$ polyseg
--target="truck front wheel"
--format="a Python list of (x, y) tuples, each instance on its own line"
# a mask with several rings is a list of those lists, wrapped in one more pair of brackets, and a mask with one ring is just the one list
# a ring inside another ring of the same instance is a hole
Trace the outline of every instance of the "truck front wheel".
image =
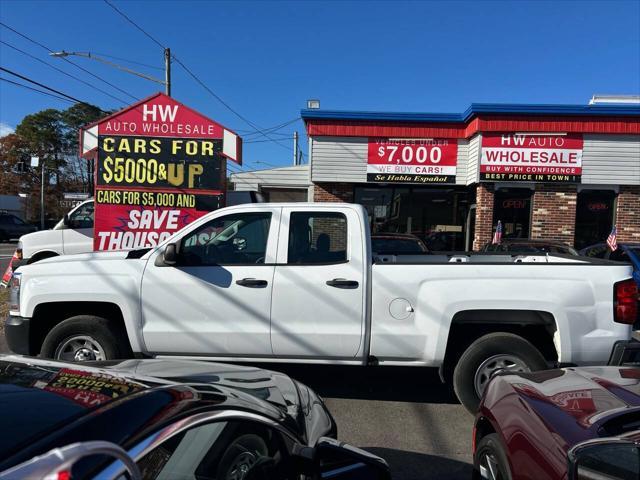
[(41, 356), (58, 360), (69, 361), (89, 361), (127, 358), (132, 355), (125, 335), (107, 319), (101, 317), (86, 315), (78, 315), (65, 320), (54, 327), (46, 336), (41, 349)]
[(453, 381), (454, 390), (459, 400), (469, 412), (475, 414), (481, 397), (491, 377), (498, 372), (510, 372), (514, 373), (535, 371), (547, 368), (547, 363), (540, 351), (524, 338), (510, 333), (499, 332), (485, 335), (473, 342), (465, 351), (460, 358), (454, 370)]

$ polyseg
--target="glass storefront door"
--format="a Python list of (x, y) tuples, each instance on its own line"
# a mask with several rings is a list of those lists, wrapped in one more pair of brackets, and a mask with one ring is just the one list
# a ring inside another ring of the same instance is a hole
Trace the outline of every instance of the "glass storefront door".
[(465, 249), (465, 233), (470, 200), (466, 189), (451, 187), (398, 187), (392, 186), (370, 187), (355, 187), (355, 203), (363, 204), (368, 212), (372, 233), (410, 233), (421, 239), (431, 251), (452, 251)]
[(511, 189), (498, 189), (494, 195), (493, 226), (493, 231), (495, 231), (498, 221), (502, 221), (503, 231), (503, 238), (530, 238), (530, 232), (531, 208), (532, 190), (519, 188)]
[(615, 192), (606, 190), (584, 190), (578, 193), (576, 211), (575, 246), (578, 250), (590, 245), (606, 241), (606, 240), (612, 229), (614, 218)]

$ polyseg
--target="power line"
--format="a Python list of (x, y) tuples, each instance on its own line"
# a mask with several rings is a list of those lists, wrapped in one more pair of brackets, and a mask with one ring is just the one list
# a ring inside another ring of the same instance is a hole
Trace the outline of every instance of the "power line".
[(112, 95), (106, 91), (99, 88), (75, 76), (70, 74), (59, 68), (41, 59), (2, 40), (0, 40), (0, 44), (1, 43), (31, 58), (57, 71), (102, 93), (122, 103), (126, 104), (127, 102), (119, 98)]
[[(96, 75), (90, 71), (72, 61), (65, 57), (61, 57), (64, 61), (83, 71), (88, 74), (104, 83), (134, 99), (134, 100), (138, 100), (138, 98), (128, 92)], [(10, 30), (16, 34), (29, 41), (37, 45), (51, 53), (55, 53), (51, 49), (41, 43), (18, 31), (2, 22), (0, 22), (0, 25)], [(122, 102), (126, 104), (128, 102)]]
[(52, 94), (48, 92), (31, 87), (5, 78), (0, 77), (0, 81), (4, 81), (14, 85), (22, 87), (26, 89), (34, 91), (63, 101), (71, 103), (76, 103), (66, 98), (56, 95)]
[(45, 85), (27, 77), (0, 66), (0, 70), (22, 79), (39, 86), (71, 100), (77, 103), (88, 103), (71, 96), (52, 88)]
[[(262, 129), (262, 131), (271, 135), (291, 136), (291, 134), (280, 133), (276, 131), (283, 128), (300, 120), (300, 117), (296, 117), (296, 118), (278, 125), (266, 129)], [(248, 134), (248, 136), (257, 134), (260, 132), (253, 132)]]
[(136, 65), (143, 66), (147, 68), (153, 69), (161, 71), (164, 71), (164, 68), (156, 66), (151, 65), (144, 63), (123, 58), (103, 53), (95, 52), (95, 55), (97, 55), (125, 62)]
[[(292, 148), (281, 143), (276, 139), (272, 139), (255, 124), (242, 115), (234, 109), (211, 89), (176, 56), (172, 54), (172, 59), (176, 62), (200, 85), (226, 108), (261, 135), (269, 139), (273, 142), (288, 150)], [(166, 50), (166, 47), (122, 11), (115, 6), (110, 0), (103, 0), (107, 5), (124, 18), (132, 25), (159, 46)]]
[(159, 46), (163, 49), (167, 48), (163, 45), (151, 35), (130, 18), (126, 14), (120, 10), (112, 3), (108, 0), (103, 1), (123, 17), (136, 28), (150, 39)]

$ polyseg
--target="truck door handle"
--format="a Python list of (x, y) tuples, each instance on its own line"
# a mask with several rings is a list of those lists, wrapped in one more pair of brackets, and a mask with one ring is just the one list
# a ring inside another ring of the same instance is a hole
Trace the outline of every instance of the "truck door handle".
[(245, 279), (238, 280), (237, 279), (236, 284), (242, 286), (250, 288), (263, 288), (267, 286), (269, 283), (265, 280), (261, 280), (253, 278), (243, 278)]
[(333, 287), (337, 288), (348, 289), (355, 289), (359, 287), (359, 282), (352, 280), (348, 280), (341, 278), (335, 278), (335, 279), (327, 281), (326, 284)]

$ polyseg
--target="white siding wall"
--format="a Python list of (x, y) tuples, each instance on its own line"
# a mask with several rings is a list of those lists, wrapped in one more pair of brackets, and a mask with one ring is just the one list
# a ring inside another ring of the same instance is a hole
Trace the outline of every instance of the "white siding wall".
[(477, 183), (479, 180), (479, 168), (481, 148), (481, 135), (479, 134), (471, 138), (469, 142), (466, 185), (469, 185), (473, 183)]
[(366, 174), (368, 146), (366, 137), (314, 137), (312, 144), (311, 159), (312, 170), (311, 176), (312, 182), (367, 182)]
[(456, 174), (456, 185), (466, 185), (467, 179), (468, 156), (469, 146), (469, 141), (465, 139), (459, 139), (458, 142), (457, 163)]
[(235, 184), (235, 189), (240, 191), (259, 191), (259, 186), (266, 187), (278, 187), (282, 188), (301, 187), (307, 187), (310, 185), (309, 178), (309, 165), (296, 166), (249, 172), (235, 173), (230, 176), (230, 181)]
[(640, 185), (640, 136), (634, 135), (592, 135), (584, 134), (584, 140), (581, 184), (597, 184)]

